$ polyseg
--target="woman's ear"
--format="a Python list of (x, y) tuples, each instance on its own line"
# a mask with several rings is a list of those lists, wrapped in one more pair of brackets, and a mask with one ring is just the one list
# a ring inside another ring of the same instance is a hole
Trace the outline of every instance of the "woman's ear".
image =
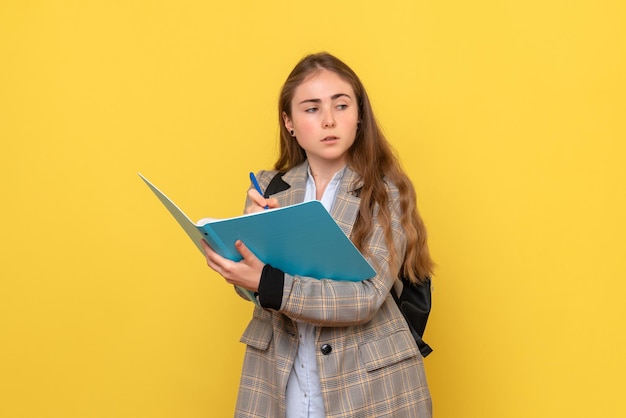
[(287, 131), (291, 132), (293, 129), (293, 124), (291, 120), (287, 114), (283, 110), (282, 115), (283, 120), (285, 128), (286, 126)]

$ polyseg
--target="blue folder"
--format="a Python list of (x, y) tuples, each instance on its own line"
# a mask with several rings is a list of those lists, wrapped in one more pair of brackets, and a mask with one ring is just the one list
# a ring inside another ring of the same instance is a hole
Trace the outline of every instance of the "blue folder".
[[(368, 279), (376, 275), (375, 271), (337, 224), (319, 201), (311, 201), (281, 208), (272, 209), (227, 219), (213, 219), (194, 223), (164, 194), (140, 174), (139, 175), (165, 206), (204, 255), (200, 242), (204, 238), (214, 250), (224, 257), (234, 261), (240, 261), (241, 257), (234, 245), (237, 240), (242, 240), (255, 255), (262, 261), (289, 274), (321, 279), (360, 281)], [(256, 302), (256, 298), (250, 299)]]

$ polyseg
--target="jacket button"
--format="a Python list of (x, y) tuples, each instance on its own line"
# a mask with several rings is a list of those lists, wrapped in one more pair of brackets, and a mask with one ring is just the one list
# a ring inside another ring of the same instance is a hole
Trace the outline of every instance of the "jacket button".
[(326, 355), (330, 354), (332, 350), (332, 346), (328, 344), (323, 344), (321, 347), (321, 353), (324, 355)]

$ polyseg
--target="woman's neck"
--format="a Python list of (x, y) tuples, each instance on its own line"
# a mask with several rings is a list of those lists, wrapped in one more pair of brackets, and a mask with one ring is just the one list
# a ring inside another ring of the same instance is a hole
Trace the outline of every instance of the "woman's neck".
[(326, 188), (337, 172), (344, 168), (346, 164), (342, 161), (337, 163), (329, 164), (321, 164), (309, 161), (309, 165), (313, 180), (315, 184), (316, 192), (316, 199), (320, 200), (323, 195)]

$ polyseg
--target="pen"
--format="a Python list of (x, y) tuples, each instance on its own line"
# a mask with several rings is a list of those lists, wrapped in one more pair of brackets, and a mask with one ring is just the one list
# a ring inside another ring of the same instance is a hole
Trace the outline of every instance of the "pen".
[[(253, 172), (250, 172), (250, 179), (256, 190), (257, 190), (262, 197), (264, 194)], [(269, 206), (265, 205), (264, 209), (269, 209)]]

